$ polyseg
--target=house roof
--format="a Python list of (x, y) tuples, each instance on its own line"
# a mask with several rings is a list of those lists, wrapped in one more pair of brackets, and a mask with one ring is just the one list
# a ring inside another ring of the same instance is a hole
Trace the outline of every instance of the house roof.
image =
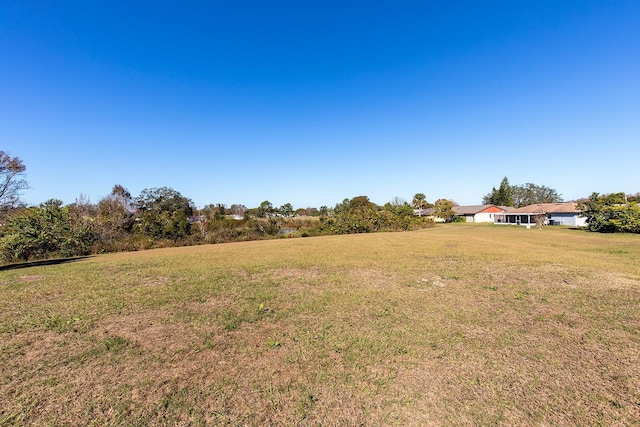
[[(487, 205), (480, 205), (458, 206), (454, 206), (453, 210), (456, 215), (474, 215), (481, 212), (485, 211), (489, 208), (494, 207), (499, 209), (503, 211), (509, 211), (514, 208), (492, 205), (491, 203)], [(434, 208), (429, 208), (427, 209), (419, 210), (415, 210), (416, 214), (420, 213), (421, 215), (428, 216), (433, 214)]]
[(577, 203), (573, 202), (564, 202), (562, 203), (549, 203), (535, 204), (526, 206), (508, 211), (508, 213), (525, 213), (529, 214), (534, 213), (569, 213), (576, 214), (581, 212), (577, 207)]
[(424, 209), (415, 209), (414, 212), (415, 214), (425, 216), (429, 216), (433, 214), (434, 208), (428, 208)]
[(454, 206), (454, 212), (458, 215), (474, 215), (483, 212), (488, 209), (493, 207), (505, 211), (511, 209), (511, 208), (489, 204), (484, 205), (480, 205), (458, 206)]

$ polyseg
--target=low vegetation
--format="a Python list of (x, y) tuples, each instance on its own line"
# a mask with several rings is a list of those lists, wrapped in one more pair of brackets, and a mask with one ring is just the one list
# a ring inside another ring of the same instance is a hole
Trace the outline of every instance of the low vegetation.
[(616, 232), (640, 233), (640, 197), (629, 197), (622, 193), (617, 193), (606, 195), (601, 195), (597, 193), (593, 193), (589, 198), (581, 202), (580, 207), (587, 219), (588, 227), (590, 231), (611, 233)]
[(198, 211), (190, 200), (171, 188), (145, 189), (134, 201), (124, 187), (116, 185), (110, 195), (95, 205), (85, 200), (77, 200), (73, 205), (64, 206), (60, 200), (50, 200), (37, 207), (11, 209), (0, 213), (0, 263), (7, 263), (42, 259), (124, 251), (131, 251), (162, 247), (258, 240), (275, 238), (407, 230), (425, 228), (433, 225), (433, 220), (414, 216), (412, 207), (404, 201), (377, 206), (365, 196), (346, 199), (334, 209), (322, 209), (312, 216), (305, 212), (295, 215), (290, 204), (276, 209), (266, 200), (259, 208), (250, 210), (236, 204), (229, 209), (221, 205), (211, 205)]
[(544, 228), (540, 230), (467, 224), (448, 224), (418, 231), (286, 239), (162, 249), (3, 267), (0, 279), (0, 425), (401, 425), (634, 425), (640, 417), (640, 245), (637, 235), (588, 233), (566, 228)]

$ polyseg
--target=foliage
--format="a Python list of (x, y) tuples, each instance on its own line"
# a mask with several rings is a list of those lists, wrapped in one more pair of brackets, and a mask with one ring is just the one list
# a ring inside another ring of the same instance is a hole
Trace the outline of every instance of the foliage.
[(279, 234), (281, 230), (282, 225), (278, 218), (274, 217), (270, 217), (272, 218), (252, 220), (250, 224), (253, 230), (261, 236), (274, 236)]
[(619, 232), (640, 233), (640, 205), (636, 201), (629, 202), (623, 193), (617, 193), (606, 195), (600, 195), (597, 193), (593, 193), (588, 199), (580, 203), (578, 207), (582, 212), (582, 216), (586, 217), (589, 231), (604, 232)]
[(81, 217), (74, 215), (70, 207), (62, 207), (62, 201), (52, 199), (37, 207), (27, 208), (14, 212), (7, 216), (0, 241), (0, 248), (3, 259), (7, 262), (61, 256), (65, 257), (88, 254), (96, 237), (93, 231)]
[(162, 239), (177, 240), (186, 237), (190, 232), (191, 225), (188, 218), (193, 214), (194, 210), (191, 200), (183, 196), (178, 192), (170, 188), (164, 187), (143, 190), (134, 203), (140, 212), (136, 219), (135, 230), (140, 234), (157, 239)]
[(337, 203), (334, 208), (333, 210), (335, 214), (339, 214), (348, 211), (350, 202), (350, 198), (345, 198), (341, 203)]
[(451, 221), (455, 217), (455, 213), (453, 209), (454, 205), (453, 201), (446, 199), (438, 199), (434, 204), (433, 216), (444, 219), (447, 222)]
[(272, 203), (265, 199), (255, 211), (255, 216), (259, 218), (266, 218), (274, 215), (275, 214), (275, 210), (272, 204)]
[(498, 206), (513, 206), (515, 205), (512, 188), (509, 183), (508, 178), (505, 176), (502, 180), (498, 189), (494, 187), (491, 192), (483, 197), (483, 204), (490, 204)]
[(525, 183), (527, 184), (512, 186), (511, 189), (515, 208), (542, 203), (553, 203), (562, 202), (562, 197), (555, 189), (542, 185), (538, 185), (531, 183)]
[(26, 181), (23, 177), (26, 167), (18, 157), (12, 157), (4, 151), (0, 151), (0, 212), (15, 207), (19, 202), (20, 192), (29, 187)]
[(130, 192), (120, 185), (114, 185), (112, 192), (98, 203), (93, 224), (94, 229), (99, 238), (101, 249), (110, 251), (117, 250), (122, 247), (122, 242), (126, 240), (134, 225), (133, 203)]
[(294, 215), (294, 211), (293, 206), (289, 203), (285, 203), (285, 204), (281, 206), (278, 210), (279, 214), (285, 217), (291, 217)]
[[(413, 198), (412, 203), (413, 208), (420, 211), (434, 206), (432, 204), (428, 202), (424, 193), (416, 193)], [(419, 214), (421, 215), (421, 211)]]
[(375, 206), (367, 196), (357, 196), (352, 199), (346, 198), (340, 203), (336, 204), (332, 215), (325, 217), (321, 217), (321, 230), (325, 233), (346, 234), (371, 232), (377, 230), (378, 224)]
[(520, 185), (510, 185), (507, 177), (504, 177), (498, 189), (494, 187), (491, 192), (483, 197), (482, 204), (492, 204), (498, 206), (512, 206), (517, 208), (534, 204), (545, 203), (553, 203), (562, 202), (563, 199), (557, 190), (543, 185), (538, 185), (531, 183), (527, 183)]
[(353, 211), (365, 209), (373, 209), (377, 206), (371, 202), (367, 196), (357, 196), (350, 200), (348, 206), (348, 211)]
[(409, 204), (398, 199), (388, 203), (382, 209), (369, 200), (367, 196), (359, 196), (352, 199), (346, 199), (334, 209), (333, 215), (321, 217), (320, 230), (325, 233), (341, 234), (366, 233), (391, 230), (408, 230), (432, 225), (432, 221), (414, 216), (413, 209)]

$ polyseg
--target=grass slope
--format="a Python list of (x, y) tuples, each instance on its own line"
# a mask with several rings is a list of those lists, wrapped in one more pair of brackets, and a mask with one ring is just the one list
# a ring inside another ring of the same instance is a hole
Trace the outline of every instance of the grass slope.
[(0, 271), (0, 425), (510, 425), (632, 425), (640, 420), (640, 235), (603, 235), (562, 228), (527, 230), (520, 227), (453, 224), (416, 232), (291, 239), (168, 249), (94, 257), (70, 263)]

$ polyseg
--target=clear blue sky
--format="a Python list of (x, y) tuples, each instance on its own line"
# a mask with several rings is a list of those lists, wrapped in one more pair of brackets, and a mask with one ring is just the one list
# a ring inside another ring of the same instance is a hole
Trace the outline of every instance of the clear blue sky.
[(210, 203), (242, 203), (252, 208), (267, 199), (277, 206), (288, 202), (297, 207), (332, 205), (347, 197), (366, 195), (380, 205), (397, 196), (410, 201), (415, 192), (424, 192), (430, 202), (447, 197), (461, 204), (477, 204), (506, 175), (512, 184), (531, 182), (556, 188), (566, 200), (586, 196), (593, 192), (640, 192), (640, 1), (313, 1), (43, 1), (3, 0), (0, 4), (0, 148), (25, 161), (30, 188), (22, 197), (33, 205), (54, 197), (70, 204), (81, 192), (95, 202), (109, 193), (114, 184), (122, 184), (136, 196), (143, 188), (169, 186), (201, 206)]

